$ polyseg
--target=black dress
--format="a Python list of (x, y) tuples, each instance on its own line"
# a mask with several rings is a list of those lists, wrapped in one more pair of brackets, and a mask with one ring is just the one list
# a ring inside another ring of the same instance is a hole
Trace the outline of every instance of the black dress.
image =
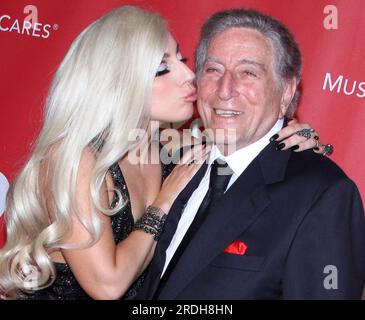
[[(44, 289), (35, 291), (31, 293), (20, 292), (18, 295), (18, 299), (23, 300), (86, 300), (91, 299), (78, 283), (67, 263), (55, 263), (56, 274), (56, 278), (52, 285)], [(115, 163), (109, 170), (113, 180), (114, 186), (119, 189), (122, 195), (123, 199), (128, 199), (127, 203), (121, 210), (111, 217), (112, 227), (114, 238), (116, 244), (125, 239), (132, 231), (134, 223), (130, 202), (130, 198), (126, 183), (118, 163)], [(131, 287), (121, 299), (132, 299), (137, 293), (144, 279), (144, 272), (133, 284)], [(162, 181), (169, 175), (173, 168), (172, 164), (166, 165), (162, 164)], [(112, 207), (115, 206), (119, 199), (116, 192), (112, 203)]]

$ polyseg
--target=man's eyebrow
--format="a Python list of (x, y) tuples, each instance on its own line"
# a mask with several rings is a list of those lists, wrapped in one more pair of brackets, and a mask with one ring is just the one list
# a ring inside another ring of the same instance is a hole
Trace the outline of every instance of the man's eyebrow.
[(206, 60), (206, 62), (215, 62), (220, 64), (224, 64), (217, 58), (213, 57), (207, 57)]
[(252, 60), (246, 59), (243, 59), (239, 60), (238, 64), (248, 64), (255, 65), (262, 69), (265, 73), (267, 71), (265, 65), (259, 62)]
[[(255, 65), (257, 66), (265, 72), (267, 72), (267, 70), (265, 66), (261, 63), (253, 60), (247, 59), (246, 60), (245, 58), (238, 61), (238, 64), (246, 64)], [(224, 63), (219, 60), (218, 58), (212, 57), (207, 57), (206, 62), (215, 62), (223, 65)]]

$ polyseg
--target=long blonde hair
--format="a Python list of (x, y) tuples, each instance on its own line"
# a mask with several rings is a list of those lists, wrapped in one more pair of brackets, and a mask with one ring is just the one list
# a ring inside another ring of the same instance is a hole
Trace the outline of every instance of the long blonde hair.
[[(100, 193), (107, 170), (133, 147), (133, 143), (127, 141), (130, 130), (146, 128), (149, 119), (147, 105), (152, 88), (153, 79), (163, 56), (167, 42), (168, 32), (165, 21), (157, 14), (129, 6), (123, 6), (112, 11), (91, 24), (76, 38), (55, 74), (46, 103), (44, 124), (29, 160), (15, 180), (8, 192), (6, 213), (7, 241), (0, 253), (0, 291), (12, 297), (17, 290), (36, 290), (49, 286), (55, 279), (55, 269), (49, 255), (50, 250), (70, 247), (62, 244), (62, 239), (66, 232), (70, 230), (70, 210), (76, 211), (78, 217), (92, 237), (89, 245), (97, 240), (101, 233), (102, 227), (97, 215), (97, 210), (110, 215), (120, 208), (121, 204), (113, 210), (102, 207)], [(76, 180), (82, 152), (89, 147), (95, 151), (96, 161), (90, 184), (90, 195), (92, 223), (88, 222), (79, 212), (76, 205)], [(40, 168), (43, 161), (48, 161), (53, 169), (47, 173), (47, 186), (52, 198), (52, 222), (45, 204), (45, 199), (40, 182)], [(56, 145), (55, 152), (49, 152)]]

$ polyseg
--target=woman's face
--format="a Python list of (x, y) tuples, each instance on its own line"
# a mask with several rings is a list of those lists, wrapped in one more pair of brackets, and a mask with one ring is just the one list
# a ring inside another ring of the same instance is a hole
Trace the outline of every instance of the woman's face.
[(155, 120), (163, 122), (178, 122), (190, 119), (193, 114), (193, 104), (197, 98), (195, 85), (194, 84), (195, 75), (185, 63), (187, 59), (183, 59), (180, 52), (177, 44), (173, 37), (169, 35), (168, 43), (162, 60), (152, 86), (151, 109), (151, 120)]

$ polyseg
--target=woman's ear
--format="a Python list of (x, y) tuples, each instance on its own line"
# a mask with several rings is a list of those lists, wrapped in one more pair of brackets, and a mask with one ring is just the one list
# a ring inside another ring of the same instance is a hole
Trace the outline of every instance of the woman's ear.
[(297, 87), (298, 83), (296, 78), (292, 78), (294, 79), (287, 80), (285, 83), (281, 100), (280, 107), (280, 118), (284, 117), (291, 102), (295, 94)]

